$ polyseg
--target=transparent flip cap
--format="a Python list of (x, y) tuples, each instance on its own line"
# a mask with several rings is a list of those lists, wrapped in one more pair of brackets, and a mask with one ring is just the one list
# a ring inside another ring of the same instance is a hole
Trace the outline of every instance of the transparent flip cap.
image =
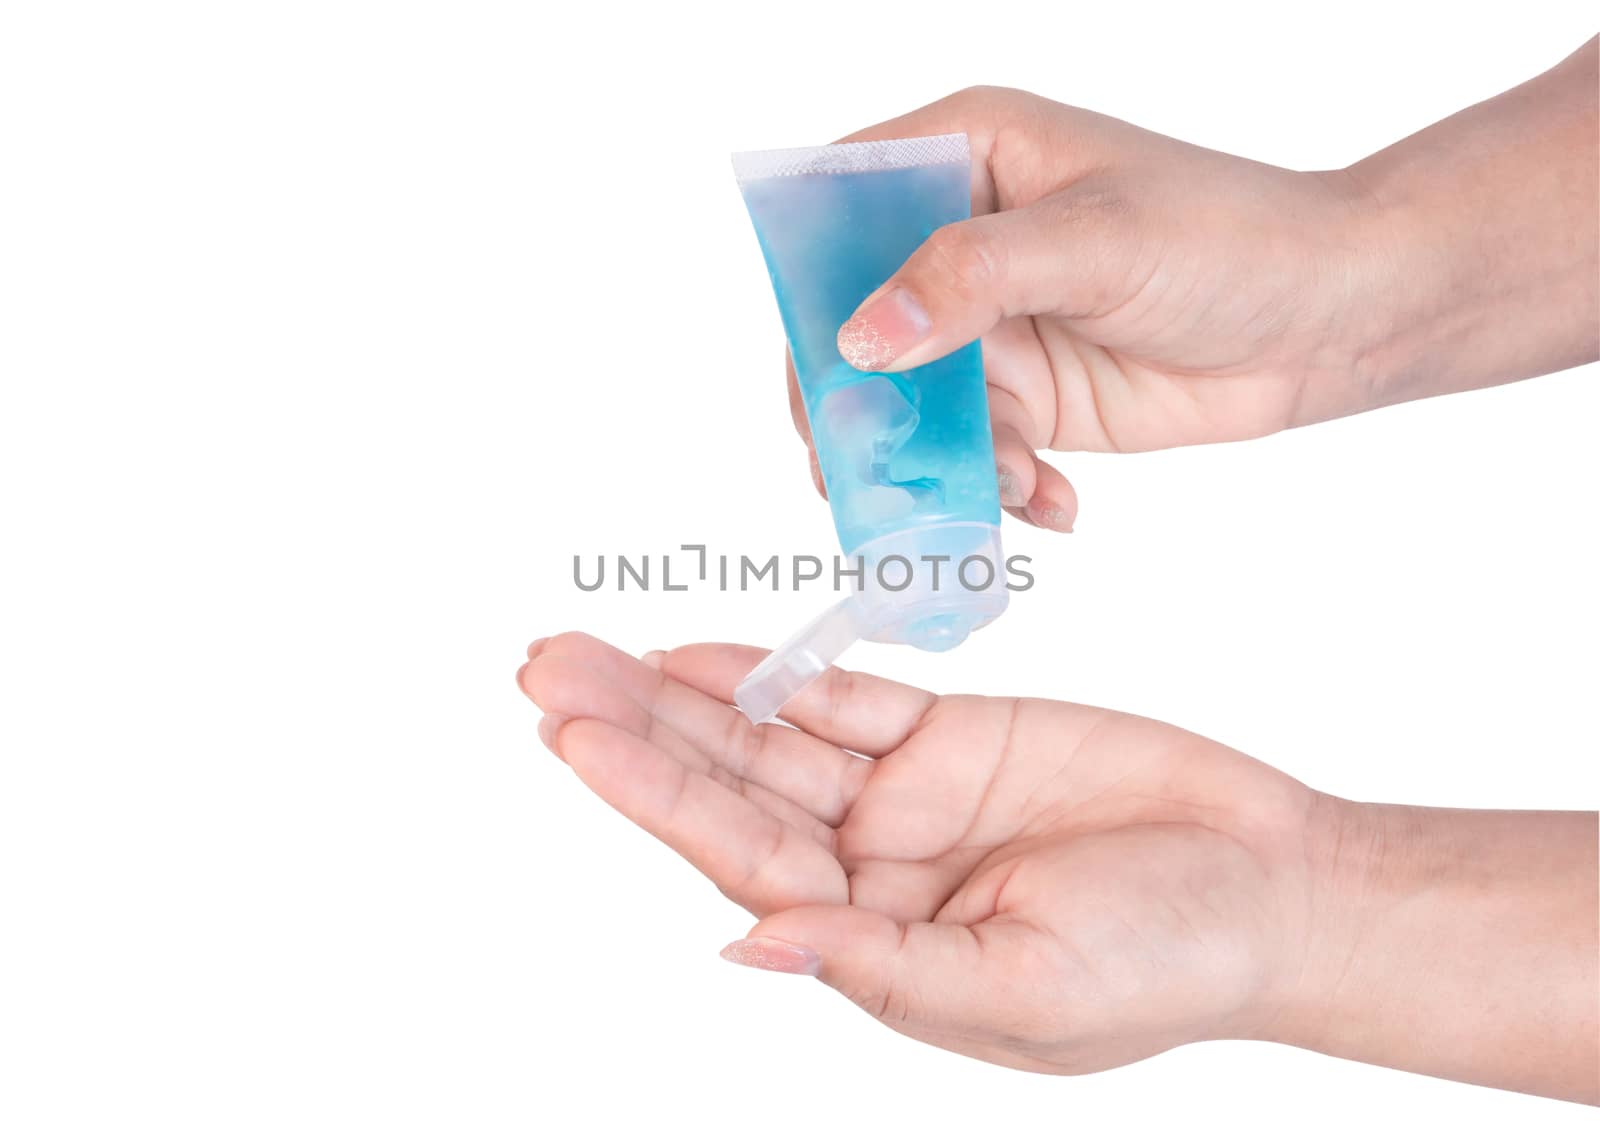
[(811, 682), (822, 675), (842, 653), (867, 633), (866, 614), (861, 604), (852, 595), (828, 608), (777, 648), (744, 679), (735, 690), (735, 704), (752, 723), (760, 723), (775, 720), (782, 706)]
[(868, 542), (848, 558), (861, 564), (859, 587), (800, 629), (750, 672), (734, 691), (735, 705), (754, 723), (774, 721), (785, 704), (824, 672), (859, 639), (906, 644), (930, 651), (950, 650), (1003, 612), (1009, 599), (998, 527), (987, 523), (949, 522), (910, 529)]

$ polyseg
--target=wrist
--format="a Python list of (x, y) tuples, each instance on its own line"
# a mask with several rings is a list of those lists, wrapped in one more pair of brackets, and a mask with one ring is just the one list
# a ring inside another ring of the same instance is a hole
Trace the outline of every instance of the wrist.
[(1405, 329), (1411, 325), (1423, 269), (1407, 236), (1407, 222), (1393, 203), (1385, 199), (1357, 167), (1301, 174), (1315, 208), (1303, 224), (1306, 245), (1300, 253), (1315, 269), (1303, 298), (1303, 334), (1294, 347), (1303, 365), (1295, 426), (1362, 412), (1395, 400), (1385, 377), (1405, 368), (1397, 363), (1406, 348)]
[(1600, 1101), (1597, 1000), (1600, 994), (1595, 813), (1437, 809), (1356, 803), (1318, 794), (1307, 811), (1303, 835), (1304, 867), (1299, 935), (1278, 969), (1272, 1013), (1254, 1037), (1391, 1067), (1569, 1099)]
[(1364, 409), (1522, 379), (1593, 361), (1600, 353), (1594, 310), (1600, 301), (1600, 241), (1596, 235), (1596, 48), (1593, 40), (1563, 64), (1517, 89), (1466, 110), (1343, 170), (1321, 176), (1344, 204), (1352, 312), (1342, 326), (1353, 393)]
[(1330, 269), (1323, 274), (1325, 289), (1319, 301), (1327, 311), (1325, 365), (1313, 380), (1326, 385), (1335, 411), (1322, 417), (1363, 412), (1420, 395), (1408, 391), (1409, 379), (1424, 364), (1438, 324), (1462, 303), (1453, 293), (1452, 272), (1445, 262), (1451, 240), (1431, 232), (1426, 218), (1418, 215), (1406, 198), (1362, 162), (1348, 168), (1312, 174), (1331, 197)]
[(1408, 184), (1408, 169), (1393, 167), (1379, 155), (1338, 172), (1351, 217), (1349, 238), (1358, 267), (1352, 274), (1360, 288), (1347, 329), (1348, 375), (1363, 411), (1482, 383), (1463, 377), (1455, 359), (1460, 346), (1489, 314), (1475, 291), (1486, 289), (1481, 269), (1471, 270), (1470, 238), (1460, 230), (1472, 226), (1468, 218), (1452, 218), (1447, 202), (1417, 195)]
[(1397, 817), (1382, 806), (1367, 805), (1315, 792), (1305, 815), (1301, 846), (1303, 891), (1299, 926), (1279, 961), (1273, 990), (1273, 1011), (1255, 1038), (1322, 1051), (1337, 1050), (1343, 1009), (1363, 999), (1358, 986), (1364, 984), (1370, 911), (1386, 880), (1393, 884), (1394, 867), (1390, 862), (1415, 834), (1396, 830)]
[(1370, 807), (1313, 790), (1293, 838), (1285, 841), (1285, 876), (1298, 882), (1286, 909), (1289, 923), (1275, 956), (1269, 960), (1260, 1013), (1248, 1038), (1326, 1051), (1335, 1022), (1332, 1010), (1339, 998), (1348, 996), (1353, 962), (1361, 950), (1363, 899), (1380, 876), (1387, 848), (1381, 817), (1373, 814)]

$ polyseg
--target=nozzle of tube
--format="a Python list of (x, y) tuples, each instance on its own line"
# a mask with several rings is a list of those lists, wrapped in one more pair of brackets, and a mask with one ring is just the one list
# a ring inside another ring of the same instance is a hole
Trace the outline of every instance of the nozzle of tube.
[(916, 527), (870, 541), (852, 554), (860, 569), (859, 586), (790, 637), (747, 675), (735, 690), (735, 705), (754, 723), (774, 721), (785, 704), (828, 669), (852, 645), (860, 639), (907, 644), (929, 651), (950, 650), (1006, 610), (1008, 597), (998, 526), (980, 523), (952, 522)]

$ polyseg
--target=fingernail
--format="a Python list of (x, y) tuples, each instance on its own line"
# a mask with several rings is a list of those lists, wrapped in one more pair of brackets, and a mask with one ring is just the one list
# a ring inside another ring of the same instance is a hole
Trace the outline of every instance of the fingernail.
[(659, 670), (666, 653), (665, 651), (659, 650), (653, 650), (645, 653), (641, 658), (641, 661), (652, 668)]
[(849, 365), (860, 371), (881, 370), (925, 338), (932, 323), (919, 302), (905, 289), (896, 287), (869, 302), (855, 313), (838, 331), (837, 342), (839, 353)]
[(539, 736), (544, 745), (559, 757), (560, 755), (556, 745), (557, 737), (561, 728), (569, 719), (564, 716), (553, 714), (546, 714), (540, 720), (537, 727)]
[(1073, 518), (1068, 512), (1057, 505), (1050, 504), (1034, 511), (1038, 522), (1045, 527), (1060, 532), (1071, 533)]
[(1008, 467), (1002, 464), (997, 464), (996, 469), (998, 489), (1001, 503), (1006, 505), (1017, 506), (1025, 504), (1025, 500), (1022, 495), (1020, 482), (1016, 474)]
[(820, 969), (820, 959), (816, 952), (806, 947), (774, 939), (757, 937), (738, 940), (727, 945), (719, 954), (724, 959), (743, 966), (776, 972), (816, 976)]

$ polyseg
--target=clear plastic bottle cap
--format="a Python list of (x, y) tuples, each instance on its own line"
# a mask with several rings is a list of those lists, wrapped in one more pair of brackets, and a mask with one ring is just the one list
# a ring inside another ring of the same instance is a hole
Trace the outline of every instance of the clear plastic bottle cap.
[(1005, 568), (998, 526), (977, 522), (950, 522), (909, 529), (870, 541), (846, 557), (862, 570), (854, 591), (796, 632), (748, 674), (735, 690), (735, 704), (755, 724), (774, 720), (785, 703), (828, 669), (858, 639), (907, 644), (929, 651), (949, 650), (1004, 612), (1009, 596), (1005, 586)]

